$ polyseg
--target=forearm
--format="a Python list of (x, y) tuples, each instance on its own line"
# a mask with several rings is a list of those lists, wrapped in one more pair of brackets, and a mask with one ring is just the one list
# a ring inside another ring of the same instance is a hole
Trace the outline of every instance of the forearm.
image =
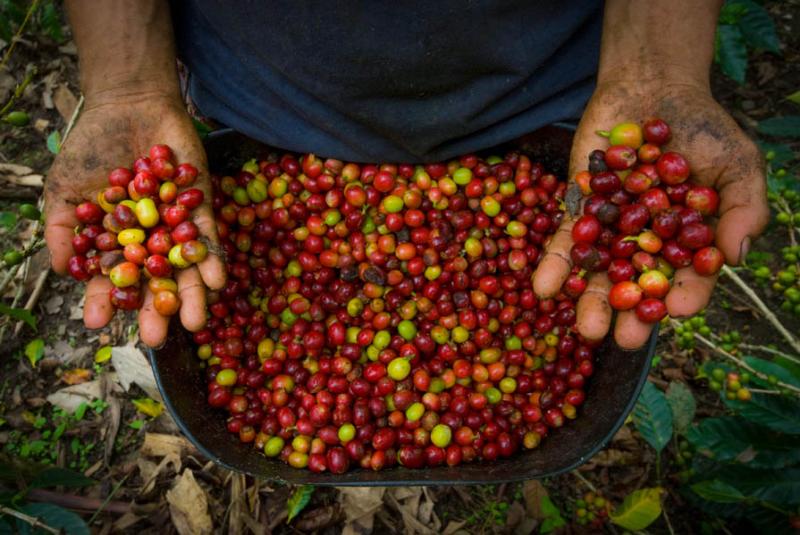
[(68, 16), (79, 52), (82, 89), (90, 106), (109, 101), (153, 94), (178, 97), (179, 91), (175, 62), (175, 52), (172, 27), (168, 2), (164, 0), (103, 0), (99, 2), (87, 0), (67, 0), (66, 5)]
[(713, 58), (715, 30), (722, 0), (678, 0), (650, 2), (643, 0), (606, 0), (604, 18), (598, 84), (623, 80), (639, 81), (668, 80), (708, 86), (710, 65)]

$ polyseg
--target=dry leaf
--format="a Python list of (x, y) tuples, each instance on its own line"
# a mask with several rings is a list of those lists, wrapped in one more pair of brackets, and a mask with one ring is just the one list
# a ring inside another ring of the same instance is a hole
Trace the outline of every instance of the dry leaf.
[(139, 494), (146, 495), (154, 488), (158, 475), (170, 465), (176, 474), (180, 471), (182, 464), (180, 456), (173, 452), (166, 455), (157, 465), (141, 456), (137, 457), (137, 463), (143, 483)]
[(51, 357), (56, 358), (62, 363), (67, 365), (77, 363), (87, 355), (90, 353), (91, 349), (87, 346), (77, 347), (73, 347), (65, 340), (59, 340), (52, 346), (45, 346), (44, 353), (45, 357)]
[(43, 176), (40, 174), (35, 174), (31, 168), (26, 166), (9, 163), (0, 163), (0, 180), (16, 185), (40, 188), (43, 186)]
[(57, 294), (47, 300), (44, 304), (45, 311), (49, 314), (54, 314), (59, 313), (64, 302), (63, 296)]
[(55, 91), (53, 97), (53, 101), (56, 108), (59, 113), (66, 122), (69, 122), (78, 104), (78, 100), (68, 87), (66, 84), (60, 84)]
[(157, 400), (161, 399), (150, 364), (144, 354), (137, 347), (130, 345), (112, 348), (112, 355), (111, 359), (113, 366), (117, 373), (117, 377), (120, 383), (126, 391), (129, 390), (131, 384), (136, 384), (146, 392), (149, 397)]
[(87, 403), (101, 397), (102, 393), (102, 387), (99, 380), (94, 380), (77, 385), (65, 387), (48, 396), (47, 401), (69, 413), (73, 413), (83, 402)]
[(187, 439), (181, 436), (147, 432), (145, 436), (143, 443), (139, 450), (141, 455), (153, 457), (162, 457), (170, 454), (174, 454), (180, 457), (187, 455), (198, 455), (197, 450)]
[(74, 368), (76, 369), (67, 370), (62, 374), (60, 379), (66, 384), (71, 385), (75, 385), (84, 383), (91, 379), (93, 374), (92, 370), (84, 368)]
[(450, 521), (447, 525), (445, 529), (442, 533), (442, 535), (453, 535), (459, 531), (465, 524), (466, 526), (466, 521)]
[(50, 122), (49, 120), (41, 118), (34, 120), (34, 129), (38, 132), (42, 134), (46, 133), (49, 130)]
[(530, 480), (523, 483), (523, 494), (527, 515), (539, 521), (543, 520), (545, 517), (542, 511), (541, 506), (542, 499), (544, 496), (548, 496), (548, 492), (539, 480)]
[(173, 524), (180, 535), (210, 534), (214, 528), (208, 510), (208, 499), (206, 494), (196, 481), (191, 470), (185, 469), (173, 488), (166, 493), (166, 498), (168, 503)]
[(346, 523), (342, 531), (342, 535), (354, 535), (371, 532), (373, 527), (375, 513), (382, 507), (386, 488), (380, 487), (345, 487), (339, 489), (342, 508), (346, 517)]

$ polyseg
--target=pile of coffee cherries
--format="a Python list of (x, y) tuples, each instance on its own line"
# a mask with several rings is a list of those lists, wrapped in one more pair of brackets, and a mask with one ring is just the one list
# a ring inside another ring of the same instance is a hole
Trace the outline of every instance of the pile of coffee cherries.
[(131, 310), (140, 308), (143, 302), (142, 275), (146, 275), (148, 288), (153, 292), (155, 309), (164, 316), (175, 315), (180, 306), (176, 283), (172, 277), (174, 268), (185, 268), (204, 259), (208, 252), (206, 244), (200, 240), (198, 227), (190, 219), (191, 211), (203, 203), (204, 195), (200, 189), (192, 188), (199, 171), (189, 163), (175, 164), (173, 152), (167, 145), (154, 145), (147, 156), (136, 159), (130, 168), (118, 168), (111, 171), (108, 177), (109, 186), (97, 194), (96, 202), (86, 201), (76, 206), (75, 213), (81, 225), (72, 240), (74, 255), (68, 261), (68, 271), (77, 281), (86, 281), (97, 275), (108, 276), (113, 285), (110, 294), (111, 303), (119, 309)]
[(670, 290), (670, 280), (675, 270), (692, 266), (699, 275), (712, 276), (720, 270), (725, 260), (721, 251), (713, 246), (714, 232), (708, 220), (716, 215), (720, 199), (715, 189), (690, 182), (690, 167), (683, 156), (675, 152), (662, 152), (662, 146), (670, 140), (670, 127), (661, 119), (651, 119), (641, 126), (633, 123), (621, 123), (607, 133), (611, 145), (606, 151), (594, 150), (589, 157), (589, 169), (576, 175), (576, 181), (586, 197), (582, 216), (573, 225), (571, 258), (576, 265), (588, 271), (607, 271), (612, 284), (608, 301), (615, 310), (634, 310), (639, 320), (649, 323), (658, 322), (668, 314), (663, 299)]
[(523, 154), (512, 152), (502, 158), (467, 155), (451, 162), (423, 165), (368, 165), (285, 154), (247, 162), (235, 176), (214, 177), (213, 205), (228, 272), (227, 286), (208, 295), (210, 317), (206, 327), (194, 334), (198, 357), (204, 361), (209, 405), (227, 411), (227, 429), (268, 456), (316, 472), (341, 473), (356, 466), (376, 470), (399, 464), (413, 469), (509, 457), (518, 450), (535, 448), (549, 431), (575, 418), (585, 398), (584, 385), (593, 372), (593, 346), (575, 332), (575, 301), (586, 285), (577, 268), (562, 291), (553, 299), (537, 299), (532, 289), (532, 275), (545, 246), (562, 221), (566, 185)]

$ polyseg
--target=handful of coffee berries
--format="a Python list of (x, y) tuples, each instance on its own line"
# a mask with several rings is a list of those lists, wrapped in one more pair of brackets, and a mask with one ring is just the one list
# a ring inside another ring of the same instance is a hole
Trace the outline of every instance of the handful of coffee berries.
[(154, 307), (162, 316), (172, 316), (181, 307), (172, 270), (185, 268), (204, 259), (208, 253), (207, 245), (199, 239), (199, 229), (190, 219), (191, 211), (202, 204), (205, 195), (199, 188), (192, 188), (198, 174), (197, 168), (187, 162), (176, 165), (173, 151), (167, 145), (153, 145), (148, 155), (136, 159), (130, 169), (122, 167), (112, 170), (108, 177), (109, 186), (97, 194), (96, 202), (86, 201), (76, 207), (75, 214), (81, 224), (72, 240), (74, 255), (69, 259), (68, 271), (77, 281), (86, 281), (97, 275), (107, 275), (113, 284), (110, 294), (111, 303), (119, 309), (132, 310), (140, 308), (143, 300), (142, 287), (143, 274), (148, 279), (147, 284), (154, 296)]
[(571, 252), (572, 261), (584, 271), (607, 271), (612, 284), (608, 301), (615, 310), (634, 310), (640, 320), (647, 323), (656, 323), (668, 315), (663, 299), (670, 290), (670, 279), (676, 270), (691, 267), (700, 275), (713, 276), (720, 270), (725, 260), (721, 251), (713, 246), (714, 231), (708, 220), (717, 214), (719, 199), (716, 190), (692, 182), (689, 164), (680, 153), (663, 150), (671, 135), (670, 127), (662, 119), (647, 120), (642, 126), (628, 122), (618, 124), (606, 134), (611, 145), (606, 151), (596, 150), (589, 155), (589, 169), (578, 173), (576, 181), (585, 197), (583, 214), (572, 227), (573, 246)]

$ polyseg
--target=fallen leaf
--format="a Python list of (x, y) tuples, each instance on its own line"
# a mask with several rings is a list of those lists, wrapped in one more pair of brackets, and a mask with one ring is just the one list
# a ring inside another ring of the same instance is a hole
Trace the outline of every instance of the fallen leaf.
[(294, 523), (294, 527), (298, 532), (305, 533), (318, 531), (333, 525), (340, 520), (341, 510), (339, 504), (335, 504), (327, 506), (320, 507), (305, 513)]
[(95, 354), (94, 359), (95, 363), (104, 363), (110, 360), (112, 355), (112, 347), (107, 345), (98, 349)]
[(374, 524), (374, 515), (383, 505), (383, 498), (386, 491), (385, 487), (344, 487), (338, 489), (346, 521), (342, 531), (342, 535), (354, 535), (371, 532)]
[(26, 346), (24, 350), (24, 353), (30, 363), (31, 367), (35, 368), (38, 362), (42, 358), (44, 351), (44, 340), (40, 338), (37, 338), (30, 341)]
[(176, 474), (180, 471), (182, 464), (180, 456), (173, 452), (163, 457), (158, 464), (148, 460), (141, 456), (137, 457), (137, 463), (143, 483), (140, 493), (142, 495), (148, 494), (155, 486), (157, 478), (167, 467), (171, 466)]
[(53, 101), (56, 108), (59, 113), (65, 121), (69, 122), (78, 104), (78, 100), (66, 84), (60, 84), (56, 89), (53, 95)]
[(84, 383), (90, 380), (93, 374), (92, 370), (84, 368), (76, 368), (65, 371), (61, 376), (61, 381), (69, 385), (75, 385)]
[(47, 300), (44, 304), (45, 311), (49, 314), (54, 314), (59, 313), (64, 302), (63, 296), (57, 294)]
[(544, 519), (541, 508), (541, 498), (548, 495), (547, 491), (540, 481), (536, 480), (529, 480), (524, 482), (523, 487), (523, 496), (527, 514), (531, 517), (538, 520)]
[(198, 455), (197, 449), (183, 436), (147, 432), (139, 452), (141, 455), (153, 457), (162, 457), (173, 453), (179, 457), (186, 455)]
[(40, 133), (43, 133), (48, 130), (50, 123), (47, 119), (40, 118), (35, 120), (34, 125), (33, 125), (35, 130)]
[(165, 494), (174, 526), (180, 535), (210, 534), (214, 528), (208, 510), (208, 499), (206, 494), (196, 481), (192, 471), (188, 469), (184, 469), (183, 473), (174, 486)]
[(164, 406), (159, 402), (149, 398), (138, 398), (131, 401), (138, 411), (153, 418), (157, 418), (164, 411)]
[(112, 354), (111, 358), (112, 364), (117, 373), (117, 377), (120, 383), (126, 391), (130, 389), (130, 385), (134, 383), (144, 390), (147, 395), (152, 398), (160, 401), (161, 397), (157, 387), (153, 373), (148, 360), (140, 350), (134, 346), (131, 345), (112, 347)]
[(69, 386), (61, 389), (47, 396), (47, 401), (69, 413), (73, 413), (81, 404), (90, 402), (101, 397), (102, 393), (100, 380), (93, 380), (77, 385)]
[(70, 365), (78, 362), (90, 353), (91, 349), (87, 346), (73, 347), (65, 340), (59, 340), (52, 346), (45, 346), (45, 356), (57, 358), (63, 364)]
[(442, 535), (453, 535), (461, 530), (462, 527), (466, 525), (466, 521), (450, 521), (442, 533)]

